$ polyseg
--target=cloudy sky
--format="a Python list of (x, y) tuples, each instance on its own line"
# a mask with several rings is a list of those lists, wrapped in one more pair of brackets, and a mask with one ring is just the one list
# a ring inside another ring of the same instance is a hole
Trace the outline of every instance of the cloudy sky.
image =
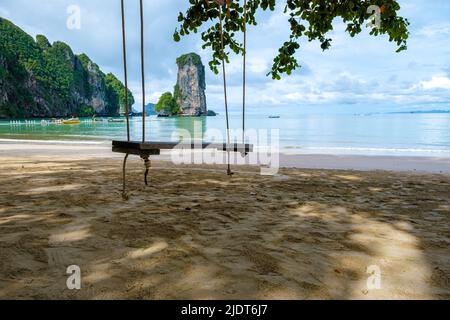
[[(331, 36), (334, 40), (331, 50), (322, 52), (318, 43), (302, 43), (298, 56), (303, 68), (277, 82), (266, 76), (278, 48), (289, 35), (287, 22), (281, 11), (281, 4), (276, 11), (259, 15), (260, 25), (249, 29), (248, 70), (248, 104), (253, 111), (260, 107), (295, 108), (302, 111), (317, 108), (338, 108), (364, 112), (376, 110), (396, 111), (418, 109), (450, 109), (450, 0), (399, 0), (402, 7), (401, 14), (411, 21), (409, 48), (407, 52), (395, 54), (395, 45), (380, 37), (372, 37), (364, 33), (352, 39), (345, 33), (343, 24), (337, 21)], [(123, 80), (121, 44), (120, 0), (2, 0), (0, 4), (0, 16), (10, 20), (33, 36), (40, 34), (46, 35), (51, 42), (59, 40), (68, 43), (76, 53), (85, 53), (100, 66), (104, 72), (112, 72)], [(146, 0), (145, 4), (146, 52), (146, 86), (148, 102), (156, 102), (162, 92), (171, 91), (176, 81), (176, 56), (193, 51), (199, 53), (206, 65), (209, 53), (201, 50), (201, 42), (198, 35), (185, 38), (179, 43), (173, 42), (172, 35), (177, 25), (177, 14), (188, 6), (188, 0)], [(141, 100), (140, 84), (138, 0), (128, 0), (127, 11), (128, 44), (131, 88), (137, 101), (136, 110)], [(231, 108), (238, 111), (241, 103), (241, 58), (236, 56), (228, 67)], [(220, 112), (223, 107), (222, 85), (220, 78), (207, 69), (207, 97), (209, 107)], [(67, 27), (68, 13), (74, 4), (81, 9), (81, 29), (71, 29)]]

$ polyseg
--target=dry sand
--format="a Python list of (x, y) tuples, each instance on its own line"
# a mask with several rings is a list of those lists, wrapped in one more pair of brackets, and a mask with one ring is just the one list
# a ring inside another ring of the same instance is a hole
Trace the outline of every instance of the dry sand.
[[(450, 175), (437, 174), (399, 173), (383, 171), (354, 171), (283, 168), (278, 176), (260, 176), (256, 168), (240, 167), (232, 178), (227, 177), (221, 168), (174, 166), (167, 162), (155, 162), (151, 172), (150, 187), (144, 188), (142, 178), (142, 163), (136, 158), (130, 159), (129, 178), (130, 199), (124, 202), (121, 197), (121, 161), (119, 157), (108, 158), (73, 152), (67, 155), (55, 151), (53, 155), (43, 156), (39, 149), (28, 148), (25, 157), (7, 150), (0, 153), (0, 298), (63, 299), (302, 299), (369, 299), (376, 298), (399, 299), (450, 299)], [(82, 289), (71, 291), (66, 288), (66, 268), (71, 265), (79, 265), (82, 273)], [(367, 290), (367, 267), (377, 265), (381, 271), (381, 289)]]

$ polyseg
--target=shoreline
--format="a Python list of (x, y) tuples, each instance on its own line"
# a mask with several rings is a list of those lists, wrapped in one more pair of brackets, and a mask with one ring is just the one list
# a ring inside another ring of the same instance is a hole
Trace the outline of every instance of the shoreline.
[[(374, 155), (330, 154), (287, 153), (282, 150), (279, 155), (279, 168), (286, 168), (340, 170), (373, 171), (377, 170), (399, 172), (436, 173), (450, 175), (450, 157), (407, 156), (397, 155)], [(111, 145), (109, 141), (55, 141), (0, 139), (0, 157), (52, 157), (56, 156), (73, 159), (86, 158), (107, 158), (116, 159), (123, 158), (121, 154), (111, 153)], [(160, 156), (153, 156), (154, 160), (161, 161), (171, 161), (169, 151), (163, 151)]]

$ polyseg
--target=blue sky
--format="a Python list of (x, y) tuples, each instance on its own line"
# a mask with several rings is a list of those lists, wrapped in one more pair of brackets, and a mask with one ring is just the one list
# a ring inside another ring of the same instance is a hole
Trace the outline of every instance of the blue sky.
[[(322, 52), (318, 43), (303, 42), (297, 56), (303, 67), (290, 76), (286, 76), (279, 82), (266, 77), (278, 48), (287, 38), (289, 33), (287, 21), (283, 15), (281, 3), (275, 12), (259, 14), (259, 26), (249, 28), (248, 71), (248, 104), (250, 109), (256, 110), (261, 107), (287, 107), (302, 110), (332, 109), (337, 107), (355, 112), (415, 110), (420, 109), (450, 109), (450, 0), (399, 0), (402, 7), (401, 14), (411, 21), (409, 47), (407, 52), (395, 53), (396, 46), (382, 37), (371, 37), (365, 32), (355, 38), (351, 38), (345, 33), (343, 24), (336, 20), (335, 28), (331, 35), (333, 41), (331, 50)], [(32, 35), (45, 34), (51, 42), (60, 40), (69, 44), (76, 53), (85, 53), (101, 67), (104, 72), (112, 72), (123, 80), (121, 44), (120, 0), (2, 0), (0, 4), (0, 16), (8, 19)], [(155, 102), (163, 91), (171, 91), (176, 81), (176, 56), (193, 51), (200, 54), (206, 65), (210, 53), (202, 50), (199, 35), (190, 36), (179, 43), (172, 42), (172, 34), (177, 25), (177, 13), (186, 9), (189, 1), (171, 0), (149, 0), (145, 2), (146, 27), (146, 86), (148, 102)], [(127, 11), (128, 44), (130, 73), (130, 85), (137, 102), (136, 110), (142, 98), (140, 91), (139, 36), (139, 1), (128, 0)], [(230, 101), (231, 109), (238, 110), (241, 106), (241, 57), (235, 57), (228, 66)], [(215, 75), (207, 68), (207, 98), (209, 107), (220, 112), (223, 107), (223, 90), (220, 77)], [(81, 10), (81, 29), (70, 30), (66, 26), (68, 16), (67, 7), (77, 4)]]

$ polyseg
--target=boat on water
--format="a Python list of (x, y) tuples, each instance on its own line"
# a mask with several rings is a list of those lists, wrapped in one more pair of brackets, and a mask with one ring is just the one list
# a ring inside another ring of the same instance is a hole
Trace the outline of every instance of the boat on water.
[(66, 125), (72, 125), (79, 124), (82, 122), (77, 118), (69, 118), (71, 119), (63, 120), (62, 123)]
[(63, 122), (63, 120), (62, 119), (52, 118), (49, 123), (52, 124), (62, 124)]
[(108, 119), (108, 122), (113, 123), (122, 123), (126, 121), (123, 119), (114, 119), (110, 118), (112, 119)]
[(271, 119), (277, 119), (281, 117), (278, 115), (272, 115), (268, 117)]

